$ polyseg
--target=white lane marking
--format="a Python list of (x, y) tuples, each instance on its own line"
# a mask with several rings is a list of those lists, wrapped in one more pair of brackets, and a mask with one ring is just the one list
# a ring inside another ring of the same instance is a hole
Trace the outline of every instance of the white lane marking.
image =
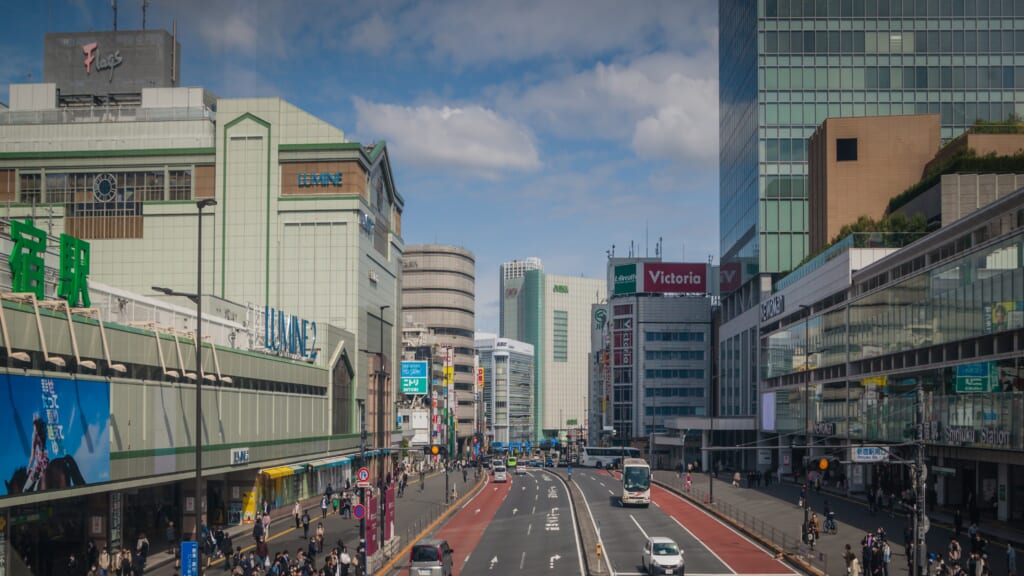
[(532, 522), (529, 526), (528, 524), (527, 536), (529, 536), (532, 530)]
[[(609, 555), (601, 537), (601, 532), (597, 525), (596, 520), (593, 515), (592, 510), (585, 495), (581, 488), (581, 496), (590, 516), (598, 541), (602, 548), (606, 550), (603, 556), (609, 574), (616, 574), (612, 566)], [(576, 540), (580, 566), (580, 574), (586, 573), (583, 563), (582, 551), (580, 548), (579, 536), (578, 531), (574, 531), (577, 533)], [(572, 500), (570, 497), (570, 506), (572, 510)], [(574, 524), (575, 522), (575, 515), (573, 511)]]
[(717, 559), (733, 574), (737, 574), (736, 570), (731, 567), (724, 559), (712, 550), (709, 546), (699, 539), (675, 517), (669, 514), (669, 517), (681, 527), (684, 531), (701, 544), (702, 547), (710, 553)]
[(630, 518), (644, 537), (645, 540), (649, 539), (649, 537), (645, 530), (644, 530), (640, 524), (632, 514), (630, 514)]
[(601, 486), (606, 488), (606, 485), (604, 483), (599, 481), (599, 483)]
[(608, 492), (609, 494), (614, 496), (615, 493), (613, 491), (609, 489)]
[(519, 569), (522, 570), (525, 562), (525, 559), (526, 551), (522, 552), (520, 564)]
[(534, 514), (535, 514), (536, 510), (536, 506), (533, 506), (532, 508), (531, 515)]

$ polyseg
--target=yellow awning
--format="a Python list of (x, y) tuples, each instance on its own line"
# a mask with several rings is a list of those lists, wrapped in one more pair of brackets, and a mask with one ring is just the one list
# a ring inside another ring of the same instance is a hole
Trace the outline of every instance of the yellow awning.
[(260, 472), (266, 475), (272, 479), (283, 478), (281, 477), (289, 476), (294, 474), (294, 470), (289, 466), (282, 466), (268, 469), (264, 469)]

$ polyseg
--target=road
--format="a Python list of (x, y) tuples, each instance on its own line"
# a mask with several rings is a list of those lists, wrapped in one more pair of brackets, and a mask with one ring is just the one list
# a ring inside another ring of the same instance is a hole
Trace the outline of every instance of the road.
[(735, 574), (782, 575), (794, 574), (794, 570), (776, 559), (768, 552), (748, 539), (672, 493), (656, 486), (652, 487), (652, 505), (647, 508), (623, 508), (620, 503), (621, 482), (606, 471), (591, 469), (576, 469), (572, 480), (578, 483), (589, 507), (604, 546), (604, 558), (612, 573), (622, 576), (644, 574), (641, 562), (642, 549), (648, 536), (666, 536), (677, 542), (684, 551), (687, 575), (731, 575)]
[[(584, 574), (578, 533), (575, 528), (576, 517), (564, 483), (558, 477), (536, 468), (524, 468), (523, 474), (511, 474), (507, 483), (489, 483), (436, 533), (435, 537), (447, 539), (453, 551), (454, 571), (455, 575), (512, 574)], [(408, 574), (407, 567), (401, 565), (398, 574)]]

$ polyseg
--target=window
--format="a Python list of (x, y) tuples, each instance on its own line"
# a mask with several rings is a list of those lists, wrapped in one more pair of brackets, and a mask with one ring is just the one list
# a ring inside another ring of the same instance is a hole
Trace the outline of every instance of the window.
[(557, 362), (566, 362), (568, 359), (568, 311), (555, 310), (553, 320), (553, 360)]
[(857, 140), (856, 138), (838, 138), (836, 141), (836, 162), (851, 161), (855, 161), (858, 159)]
[(38, 174), (20, 174), (20, 202), (26, 204), (37, 204), (41, 202), (42, 182), (42, 175)]

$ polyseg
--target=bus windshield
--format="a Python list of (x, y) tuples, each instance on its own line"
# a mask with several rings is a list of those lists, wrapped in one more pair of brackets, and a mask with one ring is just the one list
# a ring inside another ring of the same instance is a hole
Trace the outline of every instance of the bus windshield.
[(650, 489), (650, 469), (645, 466), (627, 466), (623, 472), (623, 486), (625, 490), (634, 491), (642, 491)]

